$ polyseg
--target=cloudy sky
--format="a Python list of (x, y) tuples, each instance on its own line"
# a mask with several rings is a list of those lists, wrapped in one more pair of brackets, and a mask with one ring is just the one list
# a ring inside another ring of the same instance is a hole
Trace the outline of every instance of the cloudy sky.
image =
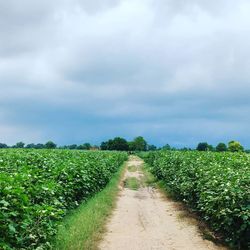
[(250, 147), (250, 2), (246, 0), (212, 0), (208, 1), (196, 0), (61, 0), (7, 0), (0, 0), (0, 141), (11, 144), (21, 140), (27, 143), (34, 142), (45, 142), (50, 139), (60, 144), (69, 144), (86, 142), (97, 143), (114, 136), (122, 136), (129, 139), (141, 134), (151, 143), (162, 145), (168, 143), (177, 147), (194, 146), (202, 140), (216, 145), (219, 141), (240, 140), (245, 147)]

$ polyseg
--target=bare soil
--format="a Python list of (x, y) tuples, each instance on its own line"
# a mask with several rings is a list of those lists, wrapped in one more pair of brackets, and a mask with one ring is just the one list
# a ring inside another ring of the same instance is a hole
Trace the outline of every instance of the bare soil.
[[(159, 190), (152, 187), (141, 187), (137, 190), (132, 190), (123, 187), (121, 181), (121, 190), (117, 201), (117, 205), (107, 225), (107, 231), (102, 242), (101, 242), (98, 249), (105, 250), (154, 250), (158, 249), (171, 250), (221, 250), (226, 248), (214, 244), (213, 242), (203, 239), (202, 235), (198, 228), (198, 221), (191, 217), (183, 216), (183, 210), (175, 202), (168, 199)], [(136, 166), (136, 171), (132, 172), (126, 171), (124, 179), (130, 177), (143, 178), (143, 173), (139, 170), (143, 164), (142, 160), (133, 156), (128, 160), (128, 166)]]

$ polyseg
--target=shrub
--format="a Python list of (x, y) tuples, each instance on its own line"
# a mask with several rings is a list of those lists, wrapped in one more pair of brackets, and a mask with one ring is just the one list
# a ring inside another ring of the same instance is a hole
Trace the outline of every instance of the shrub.
[(243, 249), (249, 248), (250, 222), (250, 156), (246, 154), (201, 152), (168, 152), (152, 152), (143, 154), (144, 159), (150, 166), (152, 173), (164, 182), (166, 186), (178, 199), (183, 201), (200, 214), (203, 219), (208, 223), (215, 232), (223, 235), (225, 240), (229, 245)]
[(7, 149), (0, 151), (0, 249), (34, 249), (40, 246), (40, 249), (49, 248), (49, 242), (51, 238), (56, 232), (56, 222), (60, 220), (70, 209), (74, 208), (80, 203), (103, 188), (111, 178), (114, 173), (127, 157), (127, 153), (109, 152), (87, 152), (63, 150), (21, 150)]

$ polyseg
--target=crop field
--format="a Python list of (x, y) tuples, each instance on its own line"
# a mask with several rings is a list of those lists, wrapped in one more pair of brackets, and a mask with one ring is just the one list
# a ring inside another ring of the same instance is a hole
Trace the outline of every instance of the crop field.
[(56, 234), (57, 222), (61, 220), (67, 213), (70, 210), (78, 206), (80, 202), (85, 200), (105, 187), (113, 175), (127, 158), (127, 153), (109, 152), (92, 152), (61, 150), (35, 150), (7, 149), (5, 150), (0, 150), (0, 249), (36, 249), (46, 249), (50, 247), (49, 239)]
[[(64, 217), (88, 199), (101, 191), (119, 171), (121, 165), (128, 157), (126, 152), (105, 151), (51, 150), (17, 149), (1, 149), (0, 154), (0, 249), (8, 250), (19, 249), (53, 249), (53, 241), (58, 232), (58, 228)], [(215, 233), (216, 237), (225, 240), (232, 248), (245, 249), (249, 248), (250, 230), (250, 155), (243, 153), (227, 153), (204, 152), (152, 151), (138, 154), (144, 159), (153, 175), (157, 177), (174, 197), (184, 202), (201, 217)], [(139, 170), (136, 164), (143, 164), (143, 161), (132, 156), (128, 170), (132, 174)], [(139, 214), (147, 211), (149, 204), (145, 203), (142, 210), (138, 210)], [(147, 188), (143, 191), (140, 187), (132, 188), (133, 192), (146, 192)], [(162, 217), (166, 216), (166, 224), (170, 223), (164, 209)], [(123, 211), (133, 211), (136, 201), (131, 207)], [(68, 233), (70, 229), (66, 226), (63, 232)], [(154, 235), (149, 235), (149, 244), (154, 237)], [(164, 237), (161, 244), (168, 244)], [(174, 240), (178, 245), (178, 234)], [(91, 202), (99, 205), (99, 200)], [(137, 221), (132, 221), (133, 229)], [(95, 208), (91, 209), (90, 214), (95, 212)], [(112, 193), (105, 193), (107, 198)], [(125, 189), (132, 185), (125, 185)], [(75, 224), (72, 228), (76, 227), (80, 224)], [(106, 211), (102, 214), (105, 218)], [(72, 241), (77, 241), (73, 236)], [(177, 225), (172, 225), (177, 229)], [(163, 232), (166, 227), (162, 227)]]
[(144, 154), (144, 160), (148, 163), (153, 174), (163, 181), (169, 191), (177, 198), (183, 201), (200, 214), (203, 219), (210, 225), (213, 230), (223, 236), (226, 241), (232, 246), (244, 249), (249, 246), (250, 226), (250, 159), (249, 155), (245, 154), (197, 152), (166, 152), (152, 152)]

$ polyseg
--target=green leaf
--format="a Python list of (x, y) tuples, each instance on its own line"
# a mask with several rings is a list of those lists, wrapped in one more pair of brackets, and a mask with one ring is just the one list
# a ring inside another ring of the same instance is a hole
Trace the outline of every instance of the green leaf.
[(5, 201), (6, 200), (1, 200), (0, 203), (4, 205), (3, 206), (7, 207), (8, 206), (10, 205), (9, 202)]
[(14, 226), (12, 225), (14, 224), (9, 224), (8, 227), (11, 233), (16, 233), (16, 230)]

